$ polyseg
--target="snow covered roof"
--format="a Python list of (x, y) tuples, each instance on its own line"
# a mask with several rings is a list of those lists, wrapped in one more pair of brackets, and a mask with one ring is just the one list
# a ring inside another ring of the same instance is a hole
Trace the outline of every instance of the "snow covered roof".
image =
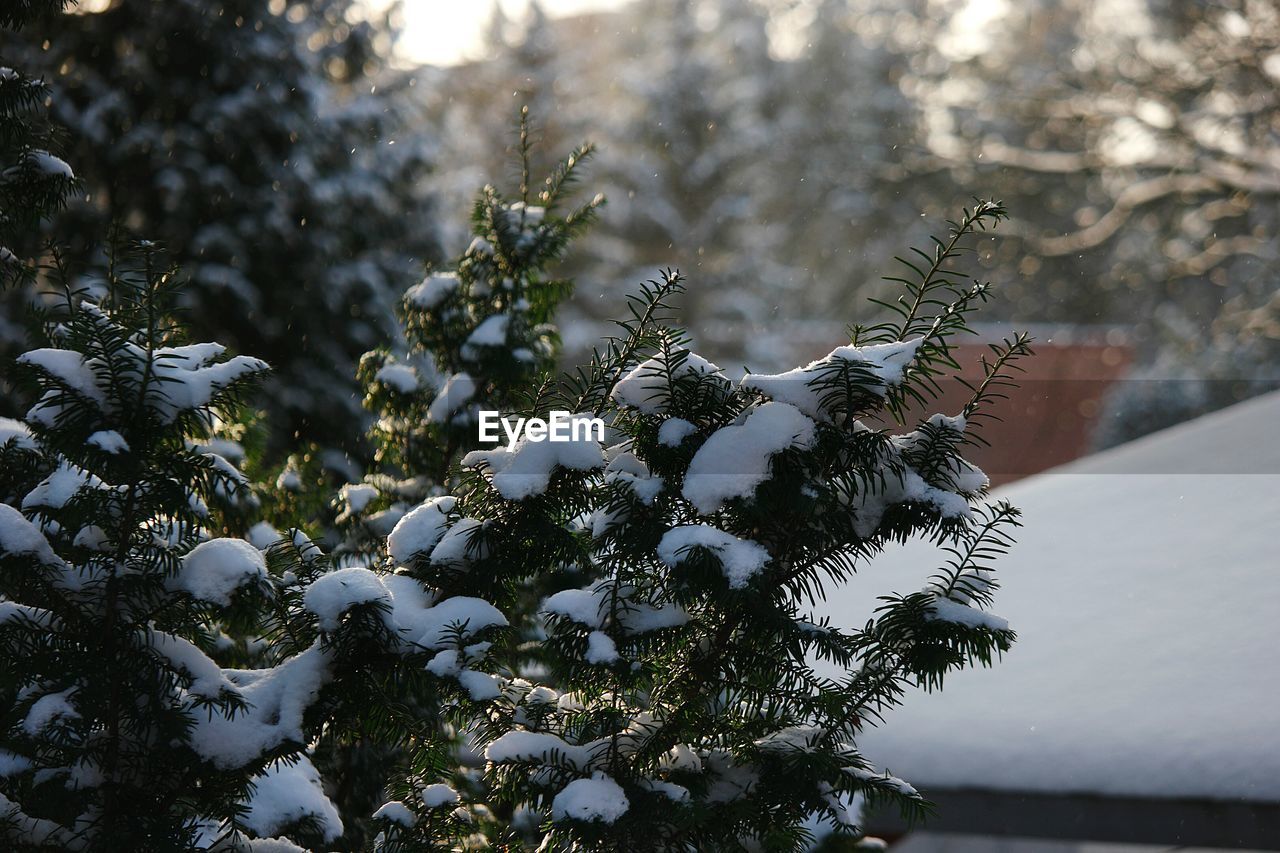
[[(890, 711), (882, 727), (864, 732), (858, 744), (869, 759), (923, 788), (1068, 793), (1280, 802), (1280, 445), (1280, 393), (1274, 393), (1022, 481), (999, 493), (1025, 511), (1017, 545), (996, 567), (1002, 585), (994, 608), (1018, 633), (1018, 642), (993, 668), (955, 672), (939, 693), (909, 692), (902, 707)], [(927, 544), (916, 542), (874, 560), (845, 588), (834, 592), (822, 610), (837, 625), (863, 624), (878, 594), (916, 590), (941, 560)]]

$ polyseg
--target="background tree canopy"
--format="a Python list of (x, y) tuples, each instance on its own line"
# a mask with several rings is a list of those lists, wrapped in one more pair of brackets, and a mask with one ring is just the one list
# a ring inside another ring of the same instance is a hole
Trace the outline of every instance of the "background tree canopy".
[(384, 66), (393, 39), (389, 19), (366, 17), (363, 5), (345, 0), (330, 2), (118, 0), (90, 5), (23, 31), (15, 60), (32, 74), (42, 74), (53, 87), (52, 118), (66, 128), (65, 157), (74, 163), (83, 188), (53, 229), (71, 243), (69, 259), (94, 275), (96, 241), (110, 222), (163, 243), (191, 281), (181, 309), (196, 335), (210, 336), (270, 360), (276, 371), (266, 395), (276, 433), (341, 443), (347, 421), (360, 412), (352, 380), (356, 357), (394, 332), (394, 302), (406, 284), (438, 252), (433, 217), (422, 180), (430, 165), (430, 130), (405, 126), (404, 81)]
[(650, 269), (671, 257), (704, 279), (688, 295), (689, 328), (721, 363), (776, 361), (815, 354), (834, 333), (821, 322), (884, 288), (876, 262), (895, 246), (902, 224), (945, 213), (939, 200), (997, 192), (1015, 212), (1006, 238), (983, 249), (984, 272), (999, 284), (991, 314), (1017, 322), (1117, 326), (1136, 347), (1139, 378), (1174, 381), (1123, 383), (1102, 441), (1123, 439), (1275, 386), (1280, 323), (1277, 289), (1280, 113), (1274, 91), (1280, 79), (1280, 11), (1265, 1), (1175, 5), (1157, 0), (1002, 3), (855, 0), (660, 0), (572, 18), (552, 19), (536, 11), (521, 23), (495, 18), (485, 60), (445, 71), (419, 90), (433, 126), (446, 127), (435, 182), (445, 198), (488, 141), (490, 169), (503, 163), (501, 133), (466, 131), (506, 119), (514, 91), (539, 103), (548, 138), (572, 138), (590, 128), (610, 204), (580, 266), (579, 316), (598, 318), (601, 291), (616, 268)]
[(596, 235), (570, 269), (580, 286), (563, 319), (567, 353), (582, 353), (597, 337), (614, 286), (673, 262), (699, 275), (681, 307), (700, 346), (721, 362), (781, 365), (817, 353), (840, 334), (826, 318), (843, 315), (864, 296), (884, 293), (878, 261), (900, 243), (902, 224), (945, 214), (950, 200), (995, 192), (1015, 211), (1007, 239), (982, 246), (984, 271), (999, 285), (991, 316), (1002, 320), (1115, 328), (1136, 348), (1136, 378), (1174, 381), (1123, 383), (1101, 440), (1118, 440), (1273, 386), (1280, 325), (1276, 300), (1277, 84), (1280, 79), (1280, 12), (1267, 1), (1173, 4), (1155, 0), (982, 3), (958, 0), (656, 0), (564, 16), (554, 3), (492, 14), (480, 59), (445, 68), (413, 67), (395, 47), (402, 34), (395, 5), (355, 2), (93, 0), (72, 14), (26, 30), (13, 64), (46, 77), (84, 193), (73, 200), (66, 222), (87, 233), (109, 219), (165, 242), (196, 285), (186, 298), (194, 329), (270, 359), (278, 370), (269, 395), (277, 432), (331, 442), (330, 416), (359, 417), (349, 366), (389, 331), (393, 296), (445, 247), (452, 254), (469, 229), (461, 214), (438, 224), (429, 199), (460, 212), (476, 186), (511, 169), (508, 141), (519, 105), (529, 104), (548, 151), (589, 136), (600, 145), (596, 174), (611, 204)]

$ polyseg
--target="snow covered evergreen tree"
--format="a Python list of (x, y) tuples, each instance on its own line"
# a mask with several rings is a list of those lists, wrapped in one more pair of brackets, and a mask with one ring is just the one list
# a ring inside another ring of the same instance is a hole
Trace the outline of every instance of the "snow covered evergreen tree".
[[(1004, 217), (999, 203), (980, 203), (904, 275), (891, 322), (852, 330), (850, 344), (787, 374), (748, 374), (736, 382), (694, 352), (671, 316), (684, 284), (673, 272), (642, 288), (620, 330), (582, 371), (559, 384), (547, 380), (557, 340), (550, 318), (569, 287), (547, 271), (602, 201), (565, 207), (584, 147), (534, 190), (524, 128), (518, 200), (486, 187), (474, 207), (475, 238), (452, 269), (432, 272), (404, 295), (405, 342), (370, 354), (361, 365), (383, 470), (342, 490), (346, 540), (334, 561), (297, 530), (240, 533), (255, 496), (210, 431), (267, 365), (214, 344), (187, 345), (164, 313), (178, 280), (151, 243), (111, 265), (104, 286), (88, 294), (65, 285), (45, 327), (49, 345), (19, 359), (19, 377), (37, 396), (25, 419), (0, 421), (0, 651), (15, 664), (0, 675), (0, 833), (17, 849), (327, 849), (361, 844), (339, 812), (365, 798), (369, 767), (339, 767), (333, 756), (388, 753), (409, 764), (386, 788), (396, 799), (369, 811), (385, 851), (491, 844), (517, 849), (799, 849), (815, 816), (856, 838), (859, 800), (883, 798), (917, 811), (924, 801), (907, 783), (874, 769), (856, 750), (856, 735), (897, 701), (909, 682), (935, 688), (949, 670), (999, 654), (1014, 636), (987, 608), (995, 586), (990, 563), (1007, 545), (1016, 510), (979, 503), (987, 480), (959, 454), (1029, 344), (1019, 336), (996, 348), (970, 403), (956, 416), (937, 415), (900, 436), (867, 424), (929, 398), (953, 361), (949, 345), (988, 293), (952, 270), (967, 238)], [(955, 555), (921, 591), (891, 597), (867, 626), (849, 630), (814, 622), (805, 605), (891, 541), (927, 534)], [(610, 438), (584, 433), (563, 444), (524, 438), (505, 448), (477, 446), (476, 413), (490, 407), (508, 414), (605, 420)], [(832, 660), (848, 673), (836, 682), (814, 672), (814, 658)]]
[(339, 524), (348, 533), (335, 555), (353, 554), (363, 560), (378, 552), (391, 527), (409, 509), (450, 484), (449, 474), (463, 454), (477, 446), (477, 412), (508, 410), (533, 392), (554, 369), (560, 336), (552, 320), (558, 305), (572, 293), (572, 281), (553, 276), (550, 268), (563, 257), (571, 241), (591, 223), (604, 199), (599, 195), (578, 206), (567, 206), (584, 164), (594, 151), (589, 143), (574, 149), (538, 186), (533, 180), (532, 128), (529, 108), (522, 110), (516, 157), (521, 175), (514, 200), (492, 185), (485, 186), (475, 199), (471, 219), (473, 232), (466, 250), (447, 268), (434, 269), (405, 292), (401, 302), (402, 344), (369, 352), (360, 360), (359, 377), (365, 391), (364, 405), (377, 416), (369, 436), (374, 446), (375, 471), (364, 483), (348, 485), (339, 497)]
[(430, 594), (410, 578), (380, 578), (362, 569), (336, 570), (315, 545), (294, 532), (258, 544), (223, 535), (218, 508), (254, 500), (244, 476), (208, 440), (209, 429), (266, 370), (265, 362), (242, 355), (227, 359), (220, 344), (184, 344), (162, 309), (173, 300), (178, 278), (149, 243), (116, 262), (102, 297), (91, 300), (68, 288), (60, 311), (48, 318), (49, 344), (18, 359), (20, 378), (36, 397), (25, 419), (0, 421), (0, 656), (0, 835), (10, 850), (298, 850), (285, 836), (317, 849), (342, 836), (342, 821), (305, 749), (353, 730), (404, 730), (421, 722), (415, 715), (393, 727), (400, 695), (414, 695), (410, 681), (425, 679), (421, 664), (445, 647), (473, 642), (506, 619), (486, 602)]
[(289, 2), (270, 0), (117, 0), (35, 26), (12, 46), (15, 55), (56, 87), (55, 118), (69, 130), (69, 152), (86, 189), (58, 224), (75, 260), (95, 261), (108, 222), (164, 243), (194, 284), (181, 297), (194, 332), (267, 357), (275, 367), (266, 398), (277, 443), (298, 431), (330, 444), (357, 437), (344, 419), (361, 417), (352, 375), (358, 355), (395, 334), (395, 294), (437, 251), (432, 212), (421, 182), (430, 165), (430, 138), (405, 130), (404, 80), (385, 68), (390, 33), (364, 5), (348, 0)]
[[(577, 580), (537, 602), (545, 638), (534, 644), (517, 632), (489, 652), (500, 669), (471, 698), (493, 704), (462, 728), (485, 763), (461, 774), (482, 799), (459, 806), (493, 844), (556, 850), (799, 849), (815, 815), (855, 838), (861, 798), (896, 800), (906, 811), (919, 811), (925, 800), (908, 784), (870, 766), (855, 748), (857, 733), (898, 701), (907, 683), (937, 688), (948, 671), (979, 661), (987, 664), (1014, 639), (1006, 623), (985, 611), (995, 588), (991, 560), (1005, 549), (1018, 512), (1005, 504), (982, 504), (987, 478), (958, 455), (965, 444), (981, 440), (975, 429), (1029, 347), (1021, 335), (996, 348), (968, 406), (954, 416), (936, 415), (903, 435), (869, 427), (866, 420), (931, 396), (942, 373), (956, 366), (948, 347), (988, 292), (984, 284), (965, 285), (952, 267), (966, 237), (1004, 217), (1002, 206), (983, 202), (910, 271), (892, 321), (853, 330), (851, 343), (808, 365), (779, 375), (747, 375), (736, 383), (691, 350), (669, 315), (683, 284), (674, 272), (642, 288), (621, 331), (576, 378), (537, 394), (517, 414), (545, 416), (556, 410), (608, 421), (608, 446), (587, 433), (567, 442), (530, 441), (467, 453), (457, 496), (434, 497), (402, 519), (389, 543), (394, 561), (429, 588), (487, 599), (516, 619), (528, 609), (529, 581), (553, 570)], [(922, 590), (889, 598), (871, 623), (851, 630), (814, 622), (804, 605), (894, 540), (929, 535), (954, 555)], [(432, 849), (440, 767), (423, 764), (395, 803), (382, 840), (387, 850)], [(428, 668), (455, 677), (474, 665), (446, 650)], [(848, 672), (837, 682), (815, 674), (814, 659), (832, 660)], [(460, 785), (449, 788), (448, 804), (456, 804)]]
[(202, 768), (190, 754), (189, 730), (200, 715), (225, 719), (244, 706), (233, 687), (197, 647), (201, 612), (232, 606), (242, 587), (250, 597), (266, 582), (262, 557), (244, 543), (215, 540), (195, 549), (213, 493), (236, 494), (244, 485), (222, 460), (187, 447), (215, 408), (230, 405), (266, 364), (242, 356), (224, 362), (216, 345), (174, 346), (157, 310), (172, 281), (167, 270), (154, 268), (152, 251), (145, 248), (141, 280), (123, 271), (104, 304), (80, 303), (67, 291), (67, 310), (50, 329), (50, 347), (24, 353), (17, 363), (39, 396), (24, 422), (5, 422), (3, 505), (0, 643), (7, 662), (2, 682), (5, 756), (3, 831), (13, 844), (47, 849), (176, 847), (192, 841), (202, 815), (231, 817), (240, 787), (212, 767)]
[[(477, 446), (477, 411), (508, 411), (534, 393), (554, 369), (560, 336), (551, 321), (558, 304), (571, 293), (572, 283), (550, 272), (572, 241), (593, 219), (604, 198), (596, 196), (577, 206), (569, 204), (582, 168), (594, 149), (587, 143), (575, 149), (540, 182), (534, 182), (530, 110), (523, 109), (516, 153), (520, 176), (514, 199), (490, 184), (474, 200), (469, 245), (449, 267), (434, 269), (405, 292), (401, 307), (403, 324), (400, 344), (366, 353), (358, 370), (367, 406), (376, 416), (369, 438), (374, 448), (374, 466), (363, 479), (343, 485), (327, 507), (327, 479), (299, 454), (276, 480), (274, 521), (288, 525), (290, 517), (323, 527), (338, 565), (392, 570), (415, 553), (414, 526), (433, 514), (431, 498), (442, 496), (456, 480), (458, 461)], [(344, 742), (335, 736), (316, 762), (341, 794), (338, 800), (351, 839), (361, 838), (371, 811), (367, 798), (380, 796), (404, 745), (393, 739), (361, 737)], [(437, 687), (428, 682), (418, 694), (398, 697), (407, 705), (427, 710), (439, 704)]]
[[(74, 173), (68, 164), (55, 154), (54, 132), (47, 114), (46, 102), (50, 95), (49, 88), (43, 80), (29, 76), (20, 69), (0, 65), (0, 286), (7, 287), (34, 277), (36, 268), (29, 262), (41, 249), (38, 226), (62, 207), (74, 186)], [(0, 29), (16, 29), (35, 19), (52, 16), (63, 6), (63, 0), (25, 0), (5, 6), (0, 12)], [(0, 337), (16, 336), (22, 332), (7, 319), (0, 320)]]

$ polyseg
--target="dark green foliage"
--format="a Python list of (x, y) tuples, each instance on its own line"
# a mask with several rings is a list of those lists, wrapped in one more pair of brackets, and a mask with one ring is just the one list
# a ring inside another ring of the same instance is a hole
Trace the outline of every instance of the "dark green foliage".
[[(599, 196), (577, 206), (568, 205), (582, 167), (594, 150), (590, 144), (581, 145), (552, 169), (539, 188), (531, 184), (530, 122), (527, 109), (522, 113), (517, 154), (521, 177), (516, 200), (510, 199), (494, 186), (486, 186), (476, 198), (472, 213), (473, 241), (449, 268), (432, 270), (421, 284), (409, 289), (401, 300), (404, 345), (366, 353), (357, 374), (365, 390), (364, 405), (377, 416), (369, 437), (374, 445), (375, 475), (367, 480), (379, 496), (356, 512), (339, 500), (338, 529), (344, 538), (335, 555), (381, 550), (382, 540), (403, 511), (449, 485), (449, 472), (464, 453), (477, 447), (476, 409), (511, 411), (524, 407), (554, 367), (560, 337), (552, 322), (556, 308), (572, 292), (572, 282), (554, 277), (549, 269), (564, 256), (571, 240), (591, 224), (604, 199)], [(473, 337), (481, 327), (497, 332), (479, 345)]]
[[(996, 589), (992, 562), (1010, 546), (1017, 510), (985, 501), (986, 477), (960, 456), (1030, 350), (1024, 335), (995, 346), (963, 410), (895, 431), (909, 404), (929, 403), (957, 364), (951, 348), (988, 292), (955, 269), (968, 238), (1005, 217), (1000, 203), (979, 201), (931, 250), (908, 257), (885, 323), (851, 329), (851, 344), (790, 373), (731, 378), (697, 355), (673, 316), (686, 284), (671, 270), (639, 288), (613, 335), (578, 373), (554, 381), (555, 311), (571, 287), (548, 272), (603, 201), (567, 206), (584, 145), (533, 188), (527, 113), (520, 124), (518, 196), (485, 187), (473, 208), (474, 241), (448, 270), (434, 270), (402, 297), (403, 341), (365, 356), (358, 370), (375, 425), (376, 467), (329, 499), (315, 496), (333, 462), (320, 450), (298, 450), (277, 482), (253, 489), (236, 465), (257, 433), (231, 411), (267, 365), (212, 345), (187, 346), (166, 315), (179, 278), (150, 242), (109, 267), (103, 286), (80, 293), (67, 283), (41, 316), (50, 346), (24, 355), (17, 375), (35, 401), (24, 420), (0, 424), (0, 652), (13, 663), (0, 676), (0, 834), (17, 849), (191, 849), (211, 843), (250, 851), (277, 834), (316, 849), (441, 850), (483, 844), (510, 850), (799, 850), (809, 844), (814, 817), (855, 843), (861, 836), (857, 799), (895, 804), (913, 818), (928, 810), (926, 797), (861, 756), (856, 743), (864, 727), (886, 722), (909, 686), (937, 689), (956, 668), (993, 662), (1015, 639), (1007, 624), (986, 612)], [(894, 542), (925, 536), (948, 555), (922, 589), (889, 594), (862, 627), (836, 627), (813, 616), (814, 603)], [(478, 411), (549, 417), (557, 411), (606, 422), (608, 436), (490, 446), (477, 435)], [(331, 540), (332, 559), (300, 527)], [(265, 511), (285, 532), (254, 521)]]
[[(38, 228), (41, 222), (59, 210), (76, 184), (72, 169), (52, 152), (57, 150), (54, 130), (49, 121), (46, 106), (51, 91), (45, 81), (30, 76), (21, 69), (0, 67), (0, 285), (5, 286), (32, 279), (35, 271), (28, 261), (43, 248), (38, 239)], [(16, 0), (0, 10), (0, 28), (15, 29), (35, 19), (51, 16), (65, 4), (60, 0)]]
[(68, 4), (68, 0), (9, 0), (0, 10), (0, 28), (16, 29), (34, 21), (50, 17), (58, 13)]
[[(441, 735), (441, 712), (467, 696), (457, 680), (422, 668), (444, 648), (473, 649), (476, 663), (485, 656), (476, 642), (503, 617), (482, 602), (450, 601), (406, 579), (384, 581), (362, 568), (334, 576), (332, 560), (299, 531), (249, 530), (253, 543), (216, 534), (241, 530), (258, 505), (247, 479), (222, 453), (239, 456), (238, 444), (211, 433), (236, 422), (235, 411), (246, 390), (267, 371), (264, 362), (243, 356), (223, 360), (219, 344), (187, 345), (166, 312), (180, 280), (152, 244), (144, 243), (118, 262), (97, 298), (70, 290), (45, 320), (50, 343), (19, 358), (18, 379), (35, 401), (24, 421), (0, 420), (0, 653), (9, 663), (0, 674), (0, 753), (7, 771), (0, 783), (0, 834), (9, 849), (202, 850), (215, 841), (229, 849), (254, 849), (258, 838), (286, 836), (311, 848), (358, 848), (368, 842), (358, 821), (345, 835), (305, 747), (314, 751), (318, 765), (354, 742), (370, 747), (344, 754), (373, 763), (338, 775), (329, 794), (367, 815), (381, 802), (381, 790), (341, 789), (374, 773), (385, 780), (392, 760), (410, 751), (417, 762), (443, 768), (450, 739)], [(464, 616), (459, 623), (429, 612), (437, 602)]]
[[(395, 554), (388, 563), (387, 536), (407, 511), (457, 482), (450, 477), (463, 455), (477, 446), (476, 409), (509, 410), (522, 407), (554, 367), (560, 338), (552, 322), (556, 308), (572, 291), (572, 282), (554, 277), (550, 270), (563, 257), (572, 239), (591, 223), (604, 200), (598, 196), (581, 205), (569, 202), (592, 146), (583, 144), (554, 166), (539, 187), (532, 184), (531, 124), (528, 109), (522, 111), (516, 156), (520, 176), (514, 200), (491, 185), (480, 190), (472, 210), (473, 242), (448, 268), (434, 269), (401, 299), (402, 345), (366, 353), (357, 374), (365, 390), (364, 405), (377, 416), (370, 434), (376, 467), (361, 483), (348, 483), (326, 507), (323, 496), (333, 494), (317, 451), (296, 454), (276, 483), (277, 518), (299, 518), (324, 527), (338, 564), (395, 566)], [(420, 730), (409, 740), (336, 735), (323, 744), (316, 760), (335, 784), (350, 839), (368, 838), (368, 798), (382, 792), (390, 768), (411, 761), (421, 785), (435, 780), (458, 763), (448, 747), (459, 739), (451, 732), (424, 733), (422, 720), (439, 718), (442, 687), (436, 678), (415, 686), (403, 682), (395, 699), (418, 716)], [(454, 572), (414, 571), (413, 577), (444, 594), (479, 595), (500, 605), (518, 598), (516, 634), (528, 638), (539, 592), (529, 589), (499, 594), (503, 581), (487, 586), (481, 573), (462, 583)], [(514, 534), (549, 567), (565, 534), (560, 524), (528, 522)], [(465, 824), (430, 812), (416, 831), (416, 839), (465, 829)], [(488, 321), (502, 324), (502, 334), (479, 347), (471, 337)], [(548, 571), (536, 578), (538, 588), (556, 588), (558, 572)], [(471, 380), (460, 386), (454, 376)], [(391, 788), (398, 794), (407, 783)]]
[[(206, 434), (214, 411), (228, 412), (266, 367), (255, 359), (216, 360), (221, 348), (178, 348), (161, 306), (172, 298), (175, 278), (144, 245), (134, 260), (117, 268), (103, 299), (91, 303), (68, 291), (65, 312), (49, 318), (50, 349), (35, 350), (19, 360), (21, 382), (38, 390), (39, 399), (4, 449), (0, 491), (11, 505), (3, 507), (9, 537), (0, 549), (1, 646), (6, 664), (0, 683), (3, 742), (22, 770), (4, 779), (6, 806), (6, 834), (22, 848), (63, 849), (76, 840), (88, 849), (167, 849), (189, 847), (203, 817), (233, 817), (246, 777), (219, 771), (194, 757), (184, 741), (196, 715), (235, 715), (245, 704), (233, 691), (209, 684), (193, 662), (215, 643), (206, 627), (220, 607), (172, 587), (183, 554), (198, 542), (209, 520), (206, 501), (248, 499), (245, 481), (219, 458), (199, 451), (188, 440)], [(268, 594), (264, 579), (245, 579), (228, 609)], [(29, 536), (28, 546), (16, 546), (15, 531)]]
[(164, 243), (192, 282), (178, 305), (196, 335), (260, 354), (277, 368), (267, 384), (274, 452), (280, 453), (295, 434), (330, 445), (358, 446), (360, 412), (352, 375), (358, 355), (394, 333), (394, 299), (411, 275), (438, 253), (431, 208), (421, 185), (430, 166), (426, 141), (405, 131), (408, 108), (400, 94), (407, 83), (386, 71), (384, 38), (351, 0), (277, 4), (263, 0), (115, 0), (104, 9), (59, 17), (13, 40), (15, 57), (58, 89), (53, 116), (67, 128), (68, 155), (84, 186), (56, 227), (78, 266), (99, 261), (99, 239), (112, 222)]
[[(499, 699), (471, 725), (474, 749), (485, 748), (485, 787), (474, 788), (473, 812), (501, 816), (483, 828), (496, 843), (568, 850), (797, 849), (808, 839), (807, 819), (816, 814), (855, 839), (859, 832), (852, 797), (890, 801), (917, 818), (928, 805), (909, 785), (871, 767), (854, 745), (863, 726), (877, 724), (910, 685), (938, 688), (948, 672), (973, 663), (990, 664), (1015, 638), (1001, 620), (983, 613), (995, 589), (991, 561), (1008, 547), (1018, 511), (1003, 504), (981, 505), (986, 479), (958, 455), (964, 445), (980, 439), (971, 428), (1030, 348), (1024, 336), (997, 347), (969, 403), (957, 417), (934, 416), (903, 435), (864, 426), (875, 414), (900, 412), (904, 400), (931, 400), (942, 372), (956, 367), (949, 345), (986, 288), (961, 285), (951, 266), (968, 234), (1004, 216), (999, 204), (982, 202), (963, 218), (891, 306), (898, 318), (858, 333), (856, 343), (788, 378), (753, 376), (735, 384), (689, 351), (687, 336), (670, 322), (671, 304), (684, 286), (673, 272), (641, 288), (620, 331), (577, 376), (542, 391), (525, 414), (563, 410), (597, 414), (616, 432), (598, 464), (552, 465), (545, 486), (508, 477), (530, 444), (469, 455), (448, 523), (468, 541), (466, 551), (452, 557), (425, 551), (407, 564), (426, 585), (496, 602), (514, 623), (543, 628), (514, 634), (492, 657), (508, 680)], [(953, 559), (921, 591), (886, 597), (873, 620), (854, 630), (816, 623), (809, 607), (890, 543), (918, 536), (935, 540)], [(625, 806), (573, 816), (573, 793), (586, 787), (601, 797), (625, 796)], [(429, 830), (397, 831), (404, 849), (426, 849)], [(753, 419), (780, 416), (777, 436), (748, 432)], [(766, 467), (752, 484), (734, 485), (762, 453)], [(833, 681), (814, 667), (817, 660), (836, 664), (846, 675)], [(744, 569), (738, 548), (763, 557)]]

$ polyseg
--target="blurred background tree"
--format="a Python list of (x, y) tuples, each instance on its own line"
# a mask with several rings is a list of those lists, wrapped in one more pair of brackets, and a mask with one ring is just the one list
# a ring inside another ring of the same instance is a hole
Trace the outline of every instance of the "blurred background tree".
[(265, 394), (276, 433), (337, 443), (358, 433), (359, 406), (353, 376), (357, 356), (396, 331), (393, 307), (400, 292), (437, 253), (437, 240), (423, 178), (430, 164), (431, 132), (404, 126), (408, 79), (385, 66), (393, 45), (394, 9), (377, 16), (354, 0), (291, 3), (284, 0), (88, 0), (57, 19), (27, 29), (14, 48), (25, 67), (43, 75), (55, 90), (52, 114), (68, 131), (68, 159), (75, 163), (84, 189), (52, 229), (70, 245), (69, 258), (92, 269), (109, 222), (163, 242), (190, 278), (184, 313), (197, 336), (221, 339), (239, 350), (268, 359), (277, 370)]
[[(35, 277), (45, 248), (39, 238), (40, 225), (60, 210), (75, 187), (74, 169), (57, 155), (61, 152), (56, 129), (49, 120), (49, 88), (39, 77), (28, 74), (22, 66), (15, 68), (3, 64), (0, 68), (0, 289), (27, 283)], [(61, 10), (65, 0), (16, 0), (0, 9), (0, 31), (6, 39), (13, 38), (13, 33), (34, 20), (51, 18)], [(19, 318), (5, 313), (0, 318), (0, 338), (20, 334), (22, 328)]]
[(917, 136), (959, 184), (994, 187), (1021, 215), (1018, 241), (1001, 249), (1021, 253), (1025, 281), (1013, 297), (1016, 311), (1075, 322), (1132, 324), (1142, 367), (1112, 395), (1112, 411), (1098, 437), (1104, 445), (1125, 440), (1278, 385), (1276, 303), (1280, 247), (1275, 240), (1280, 192), (1280, 116), (1275, 89), (1280, 81), (1280, 8), (1269, 2), (1174, 3), (1074, 0), (1065, 3), (987, 4), (996, 13), (979, 29), (956, 17), (925, 33), (930, 50), (919, 54), (906, 81), (921, 108)]
[(642, 272), (672, 261), (705, 283), (686, 296), (685, 315), (701, 348), (720, 363), (783, 363), (818, 352), (839, 333), (824, 321), (881, 289), (879, 259), (903, 236), (881, 224), (944, 214), (937, 201), (990, 191), (1006, 199), (1014, 215), (1009, 237), (982, 246), (984, 272), (999, 284), (993, 315), (1005, 321), (1098, 329), (1131, 347), (1139, 367), (1113, 389), (1094, 441), (1112, 444), (1278, 385), (1276, 194), (1280, 191), (1280, 12), (1273, 3), (1247, 0), (1185, 5), (1149, 0), (1010, 3), (999, 0), (662, 0), (557, 17), (549, 0), (522, 17), (513, 10), (496, 19), (480, 59), (429, 72), (432, 85), (418, 87), (428, 125), (445, 127), (437, 175), (453, 175), (464, 164), (503, 162), (501, 133), (470, 133), (479, 116), (510, 116), (512, 95), (539, 98), (546, 134), (556, 140), (588, 133), (601, 144), (597, 168), (612, 203), (574, 271), (581, 284), (564, 329), (569, 352), (596, 339), (603, 284), (622, 269)]

